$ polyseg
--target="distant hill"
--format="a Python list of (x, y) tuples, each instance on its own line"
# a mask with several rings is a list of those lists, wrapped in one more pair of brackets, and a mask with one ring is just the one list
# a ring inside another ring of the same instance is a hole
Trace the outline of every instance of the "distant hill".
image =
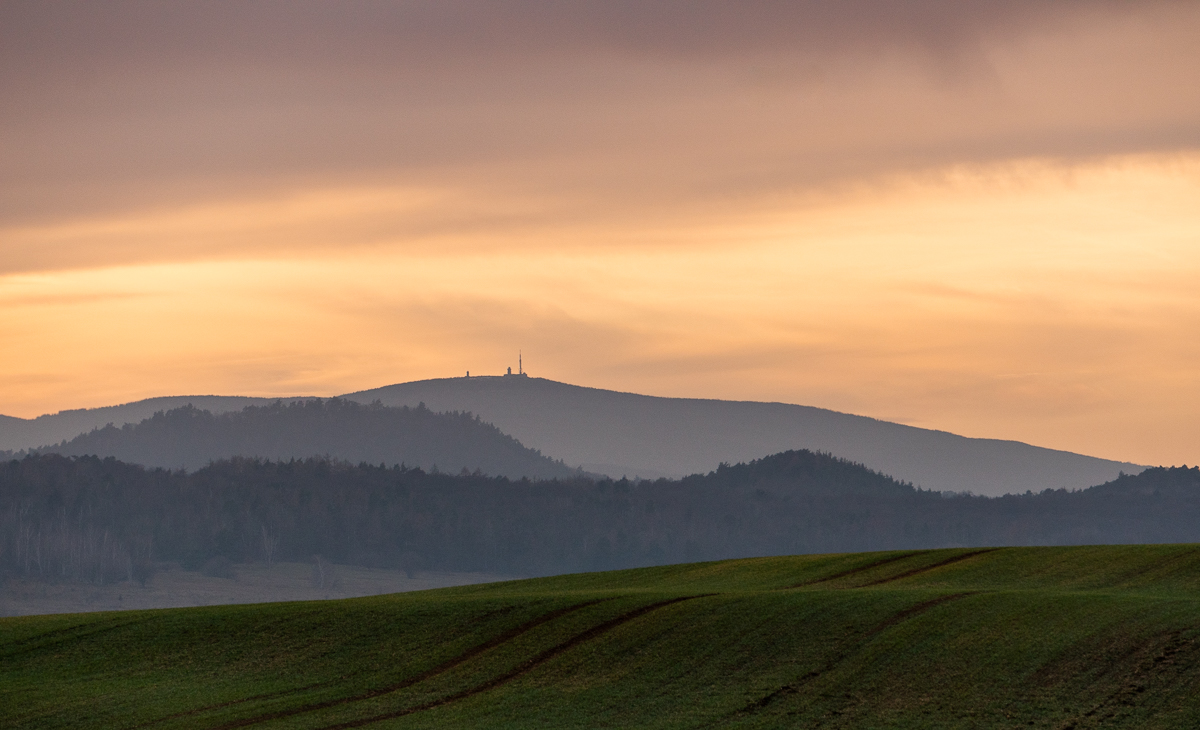
[[(379, 399), (384, 405), (414, 407), (423, 402), (433, 411), (464, 411), (473, 413), (530, 447), (585, 470), (614, 477), (675, 477), (711, 471), (721, 463), (749, 461), (769, 454), (798, 448), (828, 452), (929, 489), (994, 495), (1063, 488), (1076, 490), (1115, 479), (1122, 473), (1138, 473), (1144, 466), (1032, 446), (1021, 442), (971, 438), (807, 406), (773, 403), (654, 397), (578, 386), (519, 375), (417, 381), (348, 394), (344, 398), (365, 404)], [(30, 419), (0, 418), (0, 451), (25, 449), (68, 440), (91, 429), (138, 422), (156, 412), (187, 405), (217, 413), (270, 403), (269, 399), (199, 396), (160, 398), (106, 408), (71, 411)]]
[[(160, 411), (172, 410), (189, 405), (215, 414), (238, 410), (251, 405), (268, 405), (281, 399), (232, 396), (197, 395), (157, 397), (119, 405), (96, 408), (67, 410), (30, 419), (0, 416), (0, 451), (17, 451), (55, 444), (109, 424), (119, 426), (140, 422)], [(306, 398), (283, 398), (282, 402), (292, 402)]]
[[(152, 550), (155, 558), (199, 567), (208, 561), (309, 560), (315, 554), (338, 563), (397, 568), (416, 563), (435, 570), (540, 575), (737, 557), (896, 549), (1123, 543), (1200, 542), (1200, 468), (1156, 468), (1081, 492), (1053, 491), (989, 498), (928, 492), (830, 455), (797, 450), (676, 480), (637, 481), (579, 478), (533, 481), (314, 459), (274, 462), (240, 458), (217, 462), (191, 473), (144, 469), (115, 460), (45, 454), (0, 463), (0, 573), (93, 581), (130, 567), (140, 551)], [(317, 410), (314, 403), (273, 409)]]
[(1121, 497), (1135, 499), (1139, 498), (1158, 499), (1168, 498), (1172, 499), (1200, 497), (1200, 467), (1185, 467), (1157, 467), (1149, 468), (1136, 475), (1123, 475), (1112, 481), (1087, 490), (1088, 495), (1094, 498), (1108, 498)]
[(753, 494), (760, 496), (766, 493), (792, 498), (828, 497), (859, 500), (877, 498), (890, 499), (911, 497), (918, 493), (913, 486), (853, 462), (827, 454), (805, 450), (793, 450), (734, 465), (721, 464), (714, 472), (686, 477), (679, 481), (683, 487), (702, 487), (732, 494)]
[(426, 380), (383, 387), (342, 396), (362, 403), (378, 399), (386, 405), (415, 405), (422, 401), (435, 411), (471, 411), (532, 447), (593, 472), (619, 477), (675, 477), (714, 470), (721, 462), (747, 461), (785, 450), (806, 449), (831, 453), (928, 489), (994, 495), (1063, 488), (1079, 490), (1145, 467), (1010, 441), (970, 438), (812, 407), (788, 404), (656, 397), (581, 387), (539, 378), (502, 376)]
[(123, 461), (150, 466), (197, 469), (219, 459), (241, 456), (280, 460), (324, 455), (351, 462), (400, 464), (427, 469), (436, 468), (456, 473), (463, 469), (501, 476), (546, 478), (570, 476), (577, 472), (524, 446), (494, 427), (466, 413), (435, 413), (420, 405), (414, 408), (367, 405), (338, 399), (280, 402), (217, 414), (189, 405), (157, 413), (137, 424), (109, 425), (39, 450), (47, 454), (112, 456)]

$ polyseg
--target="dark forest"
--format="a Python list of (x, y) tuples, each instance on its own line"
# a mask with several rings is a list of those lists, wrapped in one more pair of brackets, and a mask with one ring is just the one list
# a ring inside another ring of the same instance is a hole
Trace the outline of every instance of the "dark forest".
[(0, 463), (0, 569), (9, 574), (65, 581), (104, 582), (147, 578), (162, 561), (196, 570), (215, 560), (228, 562), (325, 560), (374, 567), (539, 575), (749, 556), (958, 546), (1200, 542), (1200, 467), (1154, 468), (1079, 492), (1051, 491), (991, 498), (926, 491), (821, 452), (792, 451), (678, 480), (630, 481), (579, 477), (538, 481), (471, 474), (430, 473), (419, 468), (349, 463), (313, 458), (280, 462), (243, 458), (219, 461), (192, 473), (140, 467), (110, 458), (33, 455)]

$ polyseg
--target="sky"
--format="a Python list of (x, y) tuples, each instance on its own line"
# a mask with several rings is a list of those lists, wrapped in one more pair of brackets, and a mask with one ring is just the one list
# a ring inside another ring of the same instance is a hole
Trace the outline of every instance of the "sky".
[(584, 385), (657, 395), (798, 402), (971, 436), (1002, 438), (1144, 464), (1200, 463), (1200, 2), (914, 0), (772, 1), (382, 2), (0, 2), (0, 413), (21, 417), (173, 394), (330, 395), (416, 379), (501, 373), (522, 355), (529, 374)]

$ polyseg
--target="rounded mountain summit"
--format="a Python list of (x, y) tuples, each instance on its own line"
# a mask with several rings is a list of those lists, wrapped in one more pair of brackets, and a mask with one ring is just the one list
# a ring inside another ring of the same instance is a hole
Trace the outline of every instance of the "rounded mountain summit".
[(927, 489), (994, 495), (1063, 488), (1079, 489), (1107, 482), (1124, 473), (1141, 472), (1142, 466), (1038, 447), (1015, 441), (971, 438), (808, 406), (781, 403), (657, 397), (578, 386), (540, 378), (514, 375), (422, 380), (346, 394), (344, 398), (366, 403), (378, 400), (390, 406), (426, 404), (433, 411), (470, 411), (528, 446), (589, 472), (641, 478), (674, 477), (713, 470), (722, 462), (737, 463), (800, 447), (830, 453)]
[[(650, 479), (709, 472), (722, 463), (737, 463), (796, 448), (826, 452), (927, 489), (993, 495), (1050, 489), (1080, 489), (1111, 481), (1123, 473), (1139, 473), (1143, 466), (1038, 447), (1015, 441), (971, 438), (808, 406), (781, 403), (657, 397), (578, 386), (520, 374), (422, 380), (345, 394), (339, 397), (366, 405), (379, 401), (383, 406), (425, 406), (432, 412), (469, 412), (549, 458), (592, 473)], [(273, 403), (280, 399), (222, 396), (171, 396), (102, 408), (68, 411), (27, 420), (0, 416), (0, 450), (28, 449), (56, 443), (109, 424), (137, 423), (157, 413), (189, 405), (217, 414)], [(319, 450), (337, 458), (335, 449)]]

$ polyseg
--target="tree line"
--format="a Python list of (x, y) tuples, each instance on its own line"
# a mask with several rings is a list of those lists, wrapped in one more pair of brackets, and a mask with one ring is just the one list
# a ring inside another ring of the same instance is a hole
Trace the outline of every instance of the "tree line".
[(638, 481), (574, 477), (536, 481), (465, 473), (436, 473), (408, 465), (359, 464), (316, 458), (275, 461), (239, 458), (218, 461), (193, 472), (142, 467), (110, 458), (37, 454), (0, 463), (0, 570), (12, 575), (94, 582), (145, 578), (157, 562), (170, 561), (195, 570), (213, 562), (325, 561), (376, 567), (537, 575), (751, 556), (956, 546), (1200, 542), (1200, 468), (1154, 468), (1082, 491), (1053, 490), (994, 498), (931, 492), (829, 455), (801, 449), (676, 480)]

